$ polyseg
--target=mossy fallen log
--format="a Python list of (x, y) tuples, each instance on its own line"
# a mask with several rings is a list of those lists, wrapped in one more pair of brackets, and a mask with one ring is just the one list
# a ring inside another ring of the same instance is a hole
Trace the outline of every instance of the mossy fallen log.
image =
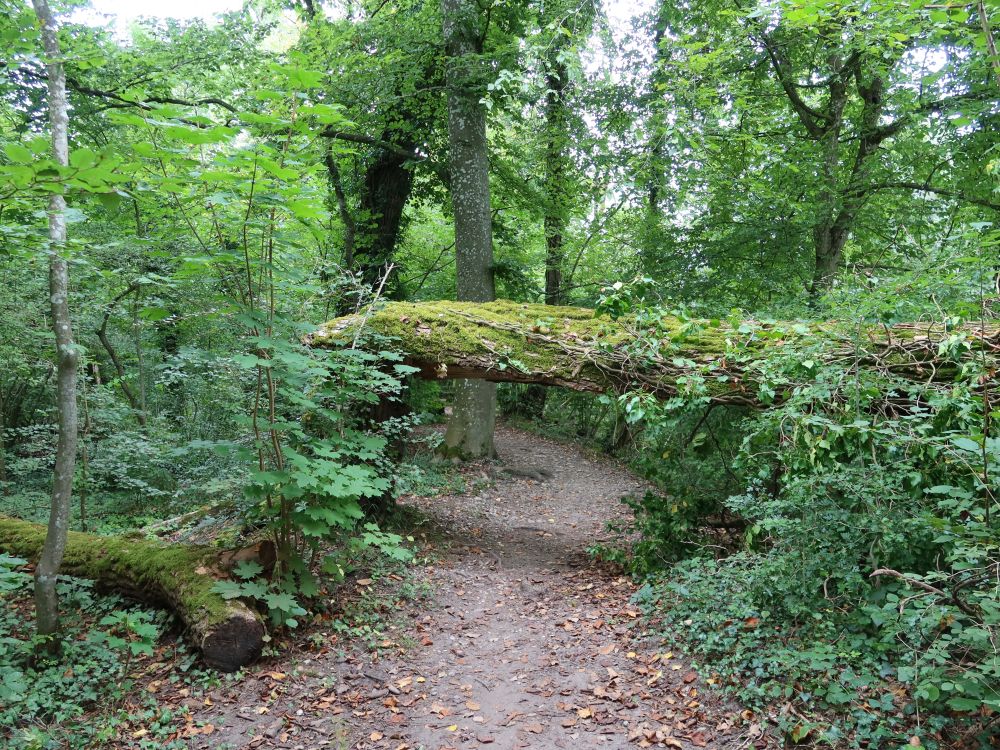
[[(240, 601), (224, 599), (212, 590), (219, 573), (219, 550), (206, 547), (174, 544), (168, 545), (148, 540), (70, 532), (60, 573), (94, 580), (101, 587), (147, 603), (168, 607), (178, 615), (185, 627), (185, 636), (201, 653), (209, 666), (225, 671), (234, 671), (256, 659), (261, 652), (265, 630), (260, 617)], [(35, 561), (45, 540), (46, 527), (17, 519), (0, 517), (0, 552)]]
[(782, 397), (768, 392), (765, 373), (754, 366), (764, 350), (784, 346), (789, 353), (805, 353), (827, 363), (843, 362), (846, 373), (866, 367), (914, 381), (947, 382), (954, 379), (960, 357), (941, 353), (941, 343), (961, 335), (965, 351), (982, 353), (995, 361), (1000, 350), (1000, 331), (996, 326), (951, 328), (933, 323), (909, 323), (890, 326), (862, 326), (844, 323), (772, 323), (680, 320), (669, 316), (640, 320), (599, 316), (592, 309), (516, 303), (503, 300), (490, 303), (437, 302), (393, 303), (325, 323), (306, 340), (313, 346), (334, 348), (354, 344), (362, 328), (371, 334), (389, 337), (404, 354), (406, 363), (419, 369), (419, 375), (426, 378), (458, 378), (539, 384), (595, 393), (643, 389), (663, 399), (701, 387), (712, 402), (759, 406)]

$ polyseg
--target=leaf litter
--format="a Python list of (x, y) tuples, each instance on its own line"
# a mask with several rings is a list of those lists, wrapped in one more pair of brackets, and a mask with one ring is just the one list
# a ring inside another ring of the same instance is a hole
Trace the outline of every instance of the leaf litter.
[[(637, 584), (616, 570), (590, 560), (585, 549), (607, 539), (606, 522), (624, 517), (623, 496), (644, 491), (640, 481), (607, 458), (504, 426), (497, 431), (497, 448), (504, 466), (529, 467), (510, 475), (485, 462), (465, 467), (467, 474), (494, 474), (496, 481), (468, 494), (401, 498), (401, 502), (427, 515), (446, 534), (436, 562), (416, 571), (431, 586), (430, 600), (411, 600), (399, 611), (376, 647), (328, 628), (301, 635), (278, 656), (251, 669), (239, 681), (216, 688), (209, 696), (180, 700), (185, 723), (173, 736), (192, 748), (255, 748), (387, 750), (458, 750), (487, 747), (591, 750), (598, 748), (772, 748), (780, 745), (756, 716), (715, 693), (683, 659), (644, 634), (639, 610), (630, 602)], [(167, 678), (162, 669), (145, 682), (161, 688)], [(382, 582), (364, 578), (354, 588), (370, 591)], [(129, 747), (125, 734), (116, 746)]]

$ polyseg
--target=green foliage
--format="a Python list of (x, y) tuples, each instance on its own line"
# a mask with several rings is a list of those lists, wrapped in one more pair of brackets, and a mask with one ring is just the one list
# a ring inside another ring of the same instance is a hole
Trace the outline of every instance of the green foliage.
[[(984, 389), (993, 360), (972, 350), (966, 333), (957, 330), (939, 345), (935, 366), (950, 376), (937, 382), (899, 377), (891, 364), (882, 367), (860, 331), (852, 341), (819, 333), (750, 352), (735, 336), (726, 348), (727, 369), (709, 369), (676, 398), (660, 403), (639, 392), (618, 398), (627, 420), (644, 425), (644, 444), (659, 451), (671, 431), (687, 450), (650, 453), (638, 462), (667, 494), (651, 494), (636, 505), (636, 527), (644, 535), (626, 562), (639, 573), (655, 573), (643, 593), (645, 604), (668, 621), (665, 632), (706, 658), (706, 669), (723, 673), (729, 686), (744, 699), (762, 705), (784, 700), (796, 709), (781, 720), (789, 736), (850, 744), (904, 742), (919, 714), (936, 729), (973, 725), (1000, 705), (1000, 665), (994, 645), (1000, 625), (996, 579), (1000, 548), (997, 466), (1000, 443), (990, 430), (999, 414)], [(695, 438), (710, 427), (712, 414), (703, 406), (716, 378), (729, 376), (735, 366), (758, 387), (758, 398), (773, 405), (762, 412), (729, 414), (725, 444), (715, 439), (700, 456)], [(614, 290), (642, 333), (630, 347), (636, 356), (672, 356), (680, 341), (666, 337), (657, 324), (666, 312), (638, 302), (623, 288)], [(740, 519), (747, 531), (727, 544), (744, 550), (719, 560), (699, 556), (665, 570), (684, 550), (726, 551), (712, 542), (712, 520)], [(693, 501), (681, 478), (712, 472), (716, 461), (731, 465), (732, 478)], [(756, 323), (744, 323), (739, 329), (754, 337), (764, 334)]]
[(92, 720), (88, 715), (96, 707), (107, 708), (112, 722), (116, 704), (132, 691), (131, 666), (134, 656), (151, 653), (165, 626), (165, 615), (127, 607), (119, 597), (97, 597), (89, 583), (72, 579), (60, 583), (60, 596), (69, 614), (64, 617), (66, 630), (63, 656), (57, 661), (33, 661), (34, 647), (23, 613), (29, 604), (31, 576), (18, 570), (25, 561), (3, 556), (0, 560), (0, 588), (6, 602), (18, 608), (0, 608), (0, 732), (11, 739), (11, 749), (82, 748), (101, 742), (103, 733), (114, 728)]
[[(610, 342), (636, 360), (666, 356), (696, 371), (667, 404), (641, 391), (603, 397), (502, 388), (503, 408), (524, 417), (543, 408), (551, 430), (623, 455), (659, 487), (632, 504), (640, 539), (621, 560), (654, 579), (648, 601), (669, 601), (690, 642), (735, 678), (745, 699), (793, 701), (797, 710), (840, 713), (839, 719), (785, 727), (793, 738), (891, 742), (919, 709), (932, 728), (995, 708), (997, 615), (996, 416), (981, 398), (996, 376), (978, 365), (958, 333), (938, 353), (952, 381), (936, 387), (865, 369), (861, 333), (836, 362), (824, 358), (831, 341), (765, 323), (805, 315), (871, 323), (978, 320), (996, 306), (996, 80), (987, 40), (997, 3), (963, 4), (814, 1), (658, 3), (628, 29), (591, 3), (493, 3), (476, 82), (488, 108), (497, 286), (502, 296), (526, 302), (541, 298), (546, 264), (562, 270), (565, 299), (636, 320), (635, 340)], [(221, 542), (245, 533), (273, 539), (281, 560), (271, 576), (244, 566), (218, 590), (256, 602), (278, 626), (298, 623), (313, 596), (375, 553), (406, 559), (405, 540), (372, 525), (364, 511), (391, 502), (392, 493), (458, 489), (460, 479), (421, 459), (394, 467), (393, 442), (415, 419), (374, 422), (380, 400), (400, 399), (406, 374), (392, 341), (348, 341), (342, 351), (320, 354), (300, 344), (313, 325), (369, 303), (386, 273), (385, 296), (449, 300), (454, 292), (440, 10), (437, 2), (402, 0), (325, 14), (320, 3), (293, 4), (302, 17), (291, 25), (273, 3), (211, 23), (146, 20), (132, 25), (128, 39), (63, 18), (62, 38), (72, 106), (70, 165), (54, 165), (43, 135), (44, 89), (36, 23), (25, 3), (1, 3), (0, 34), (6, 54), (0, 97), (0, 511), (38, 521), (45, 516), (54, 448), (51, 350), (43, 262), (46, 198), (55, 190), (69, 200), (73, 311), (82, 358), (79, 389), (83, 422), (72, 525), (126, 532), (197, 508), (242, 520)], [(685, 351), (695, 341), (723, 342), (720, 319), (736, 331), (727, 359), (750, 376), (768, 412), (709, 406), (715, 376)], [(108, 621), (106, 640), (73, 644), (78, 675), (98, 674), (121, 651), (143, 650), (150, 631), (138, 615)], [(837, 229), (845, 241), (835, 276), (813, 290), (821, 239)], [(520, 335), (497, 332), (504, 368), (524, 368)], [(437, 385), (409, 395), (417, 411), (442, 412)], [(466, 343), (459, 327), (434, 326), (430, 344)], [(25, 579), (0, 561), (0, 593), (18, 592)], [(560, 323), (541, 308), (531, 314), (539, 334)], [(865, 680), (900, 692), (864, 693)], [(768, 347), (792, 333), (796, 347)]]

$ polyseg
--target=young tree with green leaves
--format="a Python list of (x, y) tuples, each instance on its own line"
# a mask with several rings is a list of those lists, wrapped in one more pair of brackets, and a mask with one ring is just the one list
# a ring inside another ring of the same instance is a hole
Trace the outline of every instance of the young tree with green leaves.
[[(53, 655), (61, 648), (57, 577), (66, 546), (77, 449), (77, 373), (78, 357), (73, 335), (69, 305), (69, 274), (66, 253), (67, 235), (65, 199), (58, 184), (50, 195), (48, 208), (49, 240), (47, 251), (49, 262), (49, 285), (52, 325), (57, 352), (57, 380), (58, 442), (55, 455), (50, 512), (45, 543), (35, 568), (35, 592), (37, 627), (42, 649)], [(48, 81), (48, 105), (53, 161), (61, 167), (69, 167), (68, 127), (69, 122), (66, 82), (56, 22), (46, 0), (32, 0), (40, 27)]]

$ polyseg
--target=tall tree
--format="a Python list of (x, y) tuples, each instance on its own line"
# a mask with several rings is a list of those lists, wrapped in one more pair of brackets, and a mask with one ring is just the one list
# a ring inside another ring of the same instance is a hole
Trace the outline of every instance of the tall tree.
[(567, 218), (567, 173), (570, 167), (568, 155), (569, 135), (567, 92), (569, 81), (569, 68), (566, 57), (570, 31), (565, 22), (565, 15), (553, 21), (554, 37), (547, 48), (545, 63), (545, 127), (544, 186), (546, 194), (544, 220), (546, 246), (545, 265), (545, 303), (552, 305), (564, 304), (563, 278), (564, 246)]
[[(661, 5), (655, 32), (668, 42), (659, 46), (653, 94), (669, 128), (673, 168), (668, 184), (674, 216), (653, 274), (663, 276), (662, 266), (670, 267), (688, 295), (700, 299), (726, 285), (738, 304), (753, 305), (797, 289), (814, 301), (827, 290), (846, 263), (870, 253), (885, 266), (886, 242), (870, 230), (907, 226), (900, 232), (912, 238), (914, 224), (927, 220), (926, 201), (940, 196), (939, 210), (960, 207), (969, 221), (997, 205), (973, 164), (971, 146), (992, 132), (997, 98), (979, 24), (960, 6), (897, 5), (889, 2), (786, 0), (772, 4), (707, 0), (694, 6)], [(938, 231), (947, 231), (951, 222), (939, 222)], [(919, 243), (909, 242), (909, 251), (919, 252)]]
[[(481, 102), (482, 80), (482, 58), (484, 29), (478, 6), (470, 0), (441, 0), (444, 41), (446, 48), (450, 182), (455, 231), (456, 273), (456, 295), (460, 301), (484, 302), (494, 300), (495, 296), (488, 146), (486, 132), (486, 110)], [(496, 384), (482, 381), (460, 381), (457, 385), (451, 415), (445, 437), (445, 446), (448, 452), (467, 457), (491, 456), (495, 453), (493, 441), (496, 406)]]
[(384, 2), (369, 9), (362, 3), (351, 5), (346, 17), (330, 18), (315, 4), (300, 6), (308, 25), (296, 47), (318, 66), (333, 70), (325, 95), (348, 111), (355, 124), (348, 132), (334, 125), (321, 131), (326, 138), (352, 143), (351, 153), (324, 155), (335, 207), (343, 227), (343, 267), (356, 272), (368, 289), (383, 287), (390, 297), (404, 296), (395, 254), (407, 224), (407, 207), (415, 196), (435, 183), (423, 178), (427, 170), (445, 180), (443, 165), (433, 158), (445, 118), (442, 104), (443, 74), (441, 63), (442, 45), (437, 0), (407, 0), (387, 6)]
[[(68, 263), (64, 256), (67, 237), (65, 199), (59, 192), (53, 192), (49, 199), (48, 217), (49, 227), (49, 285), (52, 325), (56, 344), (57, 368), (58, 441), (55, 459), (50, 512), (45, 543), (35, 570), (35, 595), (38, 632), (42, 639), (41, 647), (51, 653), (58, 652), (61, 646), (59, 612), (56, 584), (66, 545), (77, 443), (77, 412), (76, 389), (77, 361), (68, 303)], [(55, 21), (46, 0), (32, 0), (40, 24), (48, 81), (48, 104), (54, 162), (64, 167), (68, 165), (68, 112), (65, 75)]]

